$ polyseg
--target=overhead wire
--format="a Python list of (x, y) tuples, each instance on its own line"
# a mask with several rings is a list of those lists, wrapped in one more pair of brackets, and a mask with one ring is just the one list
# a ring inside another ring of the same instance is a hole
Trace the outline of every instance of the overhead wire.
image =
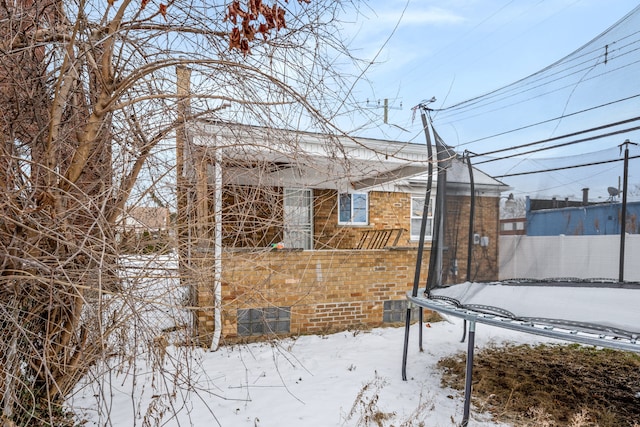
[(544, 147), (522, 153), (515, 154), (513, 155), (503, 156), (499, 159), (481, 161), (476, 163), (477, 164), (487, 163), (493, 161), (505, 159), (530, 154), (534, 154), (540, 152), (563, 147), (580, 143), (587, 142), (611, 136), (627, 133), (636, 130), (640, 130), (640, 125), (635, 127), (629, 128), (590, 137), (555, 145), (548, 147)]
[[(611, 46), (638, 35), (640, 31), (635, 31), (630, 34), (627, 34), (611, 42), (600, 44), (595, 48), (579, 54), (577, 53), (601, 39), (615, 28), (631, 17), (640, 7), (639, 6), (606, 30), (583, 46), (550, 65), (538, 71), (507, 85), (481, 95), (470, 98), (447, 107), (436, 109), (440, 114), (450, 111), (456, 111), (469, 105), (473, 106), (476, 102), (487, 100), (502, 93), (519, 90), (518, 86), (524, 83), (527, 86), (561, 73), (583, 64), (589, 63), (594, 59), (600, 56), (602, 51), (606, 49), (607, 56), (611, 56), (616, 51), (620, 51), (639, 42), (639, 40), (633, 40), (623, 46), (619, 46), (616, 50), (609, 50)], [(597, 54), (596, 56), (587, 60), (582, 61), (576, 65), (566, 66), (589, 55)], [(548, 71), (561, 66), (566, 67), (549, 75)], [(560, 77), (551, 81), (556, 81), (565, 77)], [(622, 53), (615, 58), (623, 56)]]
[[(502, 178), (535, 174), (542, 173), (564, 170), (579, 168), (584, 167), (593, 166), (611, 163), (623, 161), (624, 159), (621, 158), (617, 159), (613, 159), (595, 162), (586, 163), (560, 167), (544, 169), (513, 173), (500, 175), (495, 175), (494, 178)], [(640, 158), (640, 155), (633, 156), (629, 156), (629, 160), (634, 159)]]
[[(571, 113), (562, 115), (516, 128), (487, 136), (468, 141), (460, 144), (462, 146), (481, 141), (513, 133), (540, 125), (548, 123), (598, 109), (635, 98), (640, 97), (640, 93), (634, 95), (588, 108)], [(566, 137), (581, 133), (587, 132), (590, 130), (586, 130), (563, 136)], [(562, 136), (558, 137), (554, 137), (542, 141), (545, 142), (562, 138)], [(627, 122), (636, 120), (636, 118), (630, 119), (617, 123), (619, 124), (623, 124)], [(602, 125), (605, 127), (615, 126), (617, 124)], [(517, 147), (528, 146), (526, 144)], [(592, 128), (593, 130), (597, 130), (599, 128)]]
[[(489, 100), (501, 96), (503, 98), (485, 104), (492, 104), (506, 98), (516, 96), (564, 79), (593, 68), (593, 67), (602, 63), (608, 63), (613, 53), (622, 49), (640, 42), (640, 38), (630, 43), (615, 50), (611, 50), (608, 43), (561, 64), (569, 64), (573, 61), (596, 52), (596, 56), (592, 57), (579, 63), (554, 72), (550, 74), (545, 72), (560, 65), (560, 61), (526, 77), (508, 85), (490, 92), (458, 103), (448, 107), (436, 109), (439, 113), (445, 113), (445, 119), (447, 111), (453, 114), (461, 114), (464, 112), (455, 112), (469, 106), (473, 106), (479, 102)], [(630, 51), (618, 54), (615, 59), (623, 57), (636, 51), (640, 48), (636, 47)], [(524, 83), (523, 87), (533, 86), (525, 90), (517, 85)], [(576, 70), (575, 68), (589, 63), (589, 66), (580, 68)], [(603, 61), (594, 63), (599, 57), (603, 57)], [(570, 70), (571, 73), (564, 75), (560, 74)], [(611, 69), (607, 72), (613, 72), (618, 69)], [(544, 83), (536, 84), (545, 80), (550, 80)], [(555, 76), (560, 76), (553, 79), (549, 79)], [(633, 34), (640, 33), (640, 31)]]
[[(591, 67), (578, 70), (568, 75), (560, 77), (549, 82), (510, 94), (503, 97), (469, 109), (468, 111), (461, 111), (453, 113), (448, 116), (444, 116), (444, 120), (452, 120), (454, 117), (488, 107), (497, 103), (523, 94), (538, 89), (543, 88), (551, 84), (585, 71), (595, 68), (600, 63), (595, 63)], [(489, 110), (478, 113), (474, 115), (465, 115), (463, 119), (458, 119), (457, 121), (467, 120), (485, 114), (491, 113), (502, 110), (540, 98), (542, 98), (554, 93), (561, 91), (568, 88), (574, 87), (575, 82), (569, 82), (566, 84), (518, 101)], [(640, 59), (620, 66), (592, 76), (583, 81), (588, 81), (596, 79), (630, 66), (640, 62)], [(438, 110), (440, 119), (442, 119), (442, 113), (449, 111), (448, 108), (442, 108)], [(634, 52), (640, 50), (640, 46), (632, 51)]]
[[(451, 59), (434, 61), (436, 62), (426, 70), (422, 70), (421, 74), (421, 78), (426, 78), (432, 70), (438, 69), (440, 65), (448, 63), (454, 58), (461, 55), (464, 51), (469, 50), (480, 40), (487, 38), (486, 34), (483, 38), (474, 37), (473, 43), (467, 44), (463, 51), (454, 51), (455, 55)], [(513, 1), (509, 1), (497, 9), (466, 33), (465, 36), (476, 30), (484, 24), (500, 14), (503, 14), (506, 9), (514, 3), (519, 4)], [(518, 16), (524, 16), (529, 15), (534, 11), (539, 9), (540, 4), (544, 3), (544, 0), (539, 0), (538, 2), (530, 4), (523, 10), (519, 12)], [(508, 43), (512, 43), (527, 32), (533, 30), (534, 26), (521, 33), (514, 38), (500, 41), (499, 45), (504, 45)], [(450, 50), (455, 41), (435, 52), (434, 56), (439, 56), (445, 51)], [(442, 109), (433, 109), (434, 112), (442, 111), (446, 111), (454, 108), (456, 105)], [(500, 28), (513, 21), (511, 17), (508, 21), (501, 20)], [(554, 12), (553, 15), (548, 16), (543, 20), (537, 23), (536, 26), (549, 19), (559, 12)], [(567, 9), (582, 0), (577, 0), (572, 3), (563, 7), (563, 9)], [(469, 55), (464, 54), (467, 61), (467, 66), (471, 66), (473, 62), (468, 61)], [(500, 46), (498, 46), (493, 50), (499, 50)], [(483, 52), (484, 57), (488, 52)], [(493, 34), (495, 30), (489, 34)], [(448, 96), (447, 94), (445, 101)]]
[[(491, 114), (539, 99), (544, 99), (555, 93), (561, 94), (563, 90), (570, 90), (570, 98), (576, 87), (592, 80), (599, 81), (640, 63), (638, 56), (640, 49), (640, 31), (635, 30), (636, 26), (628, 24), (634, 30), (621, 35), (612, 31), (638, 13), (640, 5), (624, 17), (592, 40), (570, 54), (539, 71), (517, 81), (487, 93), (457, 103), (450, 106), (431, 109), (437, 114), (439, 125), (453, 124), (487, 114)], [(478, 158), (499, 154), (504, 154), (498, 157), (474, 162), (476, 165), (535, 154), (540, 152), (563, 148), (640, 130), (640, 126), (631, 126), (594, 135), (586, 136), (596, 131), (618, 127), (640, 120), (640, 115), (599, 125), (570, 131), (558, 136), (553, 136), (484, 152), (479, 154), (472, 152), (471, 156)], [(632, 95), (615, 97), (591, 106), (534, 122), (521, 125), (467, 141), (459, 142), (456, 147), (466, 146), (483, 141), (490, 140), (546, 124), (557, 123), (571, 117), (581, 118), (587, 113), (599, 111), (618, 104), (625, 107), (627, 102), (640, 98), (640, 92)], [(570, 169), (620, 161), (615, 160), (576, 164), (553, 168), (545, 168), (523, 172), (504, 173), (493, 177), (502, 178)], [(547, 144), (580, 136), (584, 137), (551, 145)], [(611, 35), (612, 40), (607, 40), (604, 35)], [(533, 148), (523, 152), (522, 148)], [(592, 73), (598, 67), (600, 72)]]
[[(522, 92), (518, 85), (524, 82), (525, 88), (549, 77), (545, 75), (537, 78), (535, 77), (543, 74), (544, 72), (557, 66), (558, 62), (556, 63), (510, 84), (481, 95), (462, 101), (450, 106), (441, 108), (436, 110), (440, 113), (446, 113), (451, 111), (455, 112), (464, 108), (468, 108), (475, 105), (479, 102), (492, 99), (504, 93), (508, 93), (518, 91), (517, 94)], [(550, 75), (551, 76), (556, 75), (566, 70), (561, 70)], [(588, 62), (585, 61), (579, 65)]]
[[(536, 89), (547, 87), (580, 72), (594, 69), (597, 65), (608, 64), (614, 58), (619, 61), (640, 49), (637, 45), (640, 41), (637, 37), (640, 31), (625, 35), (610, 43), (603, 43), (595, 48), (584, 51), (584, 46), (576, 51), (542, 70), (507, 86), (449, 107), (436, 109), (440, 124), (442, 119), (450, 120), (465, 114), (459, 121), (509, 108), (550, 94), (572, 86), (577, 83), (571, 83), (534, 96), (489, 110), (486, 108), (496, 103), (528, 93)], [(630, 96), (617, 99), (584, 109), (511, 129), (468, 141), (460, 142), (457, 146), (464, 146), (517, 132), (526, 129), (596, 110), (637, 98), (640, 94)], [(603, 72), (593, 76), (585, 80), (590, 80), (610, 74), (640, 62), (633, 59), (614, 68), (609, 67)], [(589, 132), (597, 129), (593, 128), (560, 137), (549, 138), (534, 142), (511, 147), (509, 149), (514, 149), (532, 145), (541, 144), (575, 135)], [(599, 137), (587, 138), (569, 143), (555, 145), (549, 149), (562, 147), (617, 134), (624, 133), (624, 130), (614, 133), (606, 134)], [(612, 26), (585, 46), (600, 38), (611, 30)], [(533, 150), (519, 155), (532, 154), (539, 150)], [(602, 127), (616, 126), (614, 122)], [(616, 49), (608, 50), (611, 45), (616, 45)], [(627, 19), (633, 13), (628, 13), (623, 20)], [(629, 128), (625, 131), (637, 130), (637, 128)], [(588, 67), (584, 67), (585, 64), (592, 64)], [(578, 56), (574, 55), (583, 50)], [(468, 114), (475, 111), (477, 114)], [(622, 41), (627, 41), (623, 46)]]
[[(559, 136), (532, 142), (476, 154), (472, 152), (471, 157), (481, 157), (520, 149), (550, 142), (595, 131), (617, 126), (635, 121), (640, 120), (640, 116), (604, 125), (603, 125)], [(636, 130), (640, 130), (639, 126), (624, 129), (594, 136), (538, 149), (512, 155), (504, 156), (495, 160), (499, 160), (505, 158), (509, 158), (521, 155), (539, 152), (571, 145), (583, 142), (586, 142)], [(487, 160), (474, 163), (479, 165), (493, 160)]]

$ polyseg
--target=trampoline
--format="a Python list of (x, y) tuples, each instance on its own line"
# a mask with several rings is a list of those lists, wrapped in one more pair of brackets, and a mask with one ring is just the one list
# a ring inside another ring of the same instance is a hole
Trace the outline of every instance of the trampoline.
[(577, 279), (572, 281), (534, 281), (528, 282), (512, 281), (489, 283), (465, 283), (432, 290), (430, 295), (417, 296), (407, 295), (408, 300), (414, 305), (467, 320), (573, 342), (636, 352), (640, 353), (640, 344), (637, 340), (640, 335), (640, 308), (638, 302), (640, 284), (581, 280)]
[[(431, 163), (438, 165), (438, 178), (434, 209), (432, 242), (429, 258), (429, 268), (424, 291), (418, 292), (423, 252), (427, 205), (424, 209), (423, 222), (421, 227), (413, 289), (406, 296), (408, 303), (406, 314), (404, 349), (402, 364), (402, 377), (406, 380), (407, 352), (412, 308), (419, 307), (419, 324), (423, 323), (423, 308), (447, 315), (464, 319), (463, 341), (468, 340), (466, 374), (462, 426), (468, 426), (470, 411), (476, 324), (485, 324), (570, 342), (640, 353), (640, 283), (624, 281), (624, 262), (620, 262), (620, 276), (616, 279), (585, 279), (579, 278), (541, 279), (524, 279), (484, 282), (470, 281), (471, 249), (472, 244), (469, 240), (466, 282), (447, 285), (442, 283), (442, 258), (444, 209), (446, 193), (446, 179), (447, 161), (452, 155), (452, 150), (444, 144), (432, 127), (426, 116), (430, 110), (424, 105), (420, 105)], [(468, 239), (473, 235), (474, 203), (473, 172), (469, 159), (470, 213)], [(430, 167), (425, 206), (430, 199), (433, 171)], [(624, 231), (621, 231), (621, 248), (620, 259), (624, 260)], [(433, 156), (431, 145), (432, 137), (435, 141), (437, 160)], [(419, 330), (419, 345), (422, 350), (422, 326)], [(625, 160), (625, 192), (627, 162)], [(624, 213), (626, 197), (622, 208)]]
[[(465, 332), (468, 323), (467, 364), (466, 371), (462, 426), (467, 426), (470, 414), (474, 349), (475, 343), (476, 324), (479, 323), (582, 344), (640, 353), (639, 335), (640, 315), (638, 304), (640, 293), (640, 284), (575, 280), (563, 281), (473, 283), (469, 282), (435, 289), (420, 296), (407, 294), (409, 306), (406, 318), (410, 320), (409, 310), (414, 306), (465, 319)], [(408, 326), (405, 332), (405, 349), (403, 357), (403, 379), (406, 380)], [(420, 346), (422, 349), (422, 329), (420, 329)], [(422, 310), (420, 310), (420, 324), (422, 324)], [(565, 301), (572, 301), (569, 306)]]

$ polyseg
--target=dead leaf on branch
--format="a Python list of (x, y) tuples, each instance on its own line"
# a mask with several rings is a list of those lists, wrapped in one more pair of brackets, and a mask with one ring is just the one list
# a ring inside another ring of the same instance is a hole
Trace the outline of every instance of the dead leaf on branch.
[(240, 49), (241, 35), (239, 29), (234, 27), (231, 32), (229, 38), (229, 48), (230, 50), (235, 48)]
[[(238, 0), (234, 0), (227, 6), (227, 13), (222, 22), (230, 21), (234, 26), (229, 34), (229, 50), (238, 49), (245, 55), (250, 53), (250, 42), (254, 40), (257, 33), (262, 34), (264, 40), (266, 41), (272, 29), (276, 31), (286, 28), (285, 9), (278, 6), (277, 1), (271, 6), (265, 5), (262, 0), (246, 0), (246, 9), (244, 9)], [(298, 0), (298, 3), (304, 3), (309, 4), (311, 0)], [(240, 27), (238, 24), (240, 20)]]
[(267, 40), (267, 36), (269, 29), (266, 23), (260, 23), (257, 32), (262, 34), (265, 41)]
[(263, 6), (262, 4), (262, 0), (249, 0), (249, 2), (248, 6), (249, 10), (252, 15), (257, 17), (261, 12)]
[(236, 0), (231, 3), (228, 7), (228, 11), (223, 21), (229, 20), (235, 25), (237, 25), (237, 20), (238, 16), (242, 18), (246, 18), (248, 16), (246, 12), (240, 7), (240, 2)]
[(243, 34), (244, 38), (249, 41), (253, 41), (255, 38), (256, 29), (251, 25), (250, 26), (249, 20), (244, 19), (242, 23), (243, 30)]

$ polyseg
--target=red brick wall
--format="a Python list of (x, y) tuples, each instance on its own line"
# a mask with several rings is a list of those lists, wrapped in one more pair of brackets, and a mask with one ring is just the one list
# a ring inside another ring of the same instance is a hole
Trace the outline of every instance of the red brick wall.
[[(445, 230), (443, 260), (443, 282), (448, 284), (464, 282), (466, 280), (470, 208), (470, 196), (465, 196), (449, 197), (445, 217)], [(473, 234), (489, 237), (489, 244), (485, 247), (478, 244), (472, 244), (471, 281), (489, 281), (498, 279), (498, 241), (499, 219), (498, 198), (492, 197), (476, 197)], [(457, 275), (453, 275), (453, 260), (457, 260)]]
[[(226, 251), (223, 260), (223, 338), (230, 340), (237, 339), (237, 309), (291, 306), (291, 334), (303, 334), (340, 330), (362, 325), (369, 327), (382, 324), (383, 301), (405, 299), (405, 293), (412, 288), (416, 258), (415, 242), (409, 241), (410, 213), (410, 194), (379, 192), (369, 192), (370, 222), (367, 226), (338, 226), (337, 207), (337, 192), (330, 190), (314, 190), (314, 233), (316, 249), (335, 249), (307, 251)], [(446, 248), (443, 254), (444, 283), (457, 283), (465, 280), (470, 206), (469, 197), (451, 197), (446, 214)], [(488, 247), (473, 245), (472, 280), (497, 280), (498, 241), (498, 198), (477, 197), (474, 233), (489, 237)], [(213, 330), (213, 300), (211, 268), (203, 265), (197, 287), (198, 321), (199, 334), (206, 338)], [(405, 249), (352, 250), (359, 239), (361, 231), (381, 228), (405, 228), (406, 232), (398, 245)], [(420, 288), (424, 287), (428, 266), (429, 250), (425, 250)], [(458, 260), (458, 274), (453, 276), (451, 269), (453, 258)]]
[[(381, 250), (294, 251), (270, 251), (258, 253), (240, 252), (225, 252), (223, 263), (223, 336), (230, 339), (237, 337), (236, 313), (238, 309), (291, 306), (291, 334), (303, 334), (342, 330), (360, 325), (377, 326), (383, 322), (383, 302), (389, 300), (405, 300), (406, 292), (412, 289), (415, 271), (416, 249), (385, 249)], [(429, 251), (425, 251), (420, 288), (425, 286)], [(212, 305), (210, 301), (200, 301), (205, 305)]]
[[(369, 224), (365, 226), (354, 226), (338, 225), (337, 206), (337, 192), (330, 190), (315, 190), (315, 230), (316, 248), (323, 249), (331, 248), (344, 249), (354, 248), (365, 230), (392, 228), (401, 228), (405, 230), (397, 246), (415, 247), (418, 243), (410, 240), (410, 210), (411, 194), (391, 192), (369, 192)], [(470, 208), (470, 196), (449, 196), (446, 209), (443, 261), (443, 281), (448, 284), (461, 282), (466, 279)], [(499, 212), (498, 198), (477, 196), (475, 204), (474, 234), (489, 237), (489, 245), (485, 247), (478, 245), (472, 245), (471, 280), (476, 281), (498, 280), (498, 246)], [(457, 260), (457, 274), (454, 274), (453, 263)]]
[(415, 246), (415, 242), (410, 242), (410, 194), (390, 192), (369, 192), (369, 224), (360, 226), (344, 225), (338, 225), (338, 204), (337, 190), (314, 190), (314, 232), (316, 249), (350, 249), (355, 248), (362, 235), (363, 231), (376, 229), (401, 228), (405, 230), (397, 246)]

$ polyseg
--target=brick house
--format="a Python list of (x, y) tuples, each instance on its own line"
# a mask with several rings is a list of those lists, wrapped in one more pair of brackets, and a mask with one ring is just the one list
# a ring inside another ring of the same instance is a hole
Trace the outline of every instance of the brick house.
[[(193, 273), (194, 304), (198, 307), (196, 329), (202, 343), (222, 338), (228, 342), (269, 333), (288, 334), (316, 333), (402, 321), (406, 310), (406, 293), (413, 285), (419, 232), (427, 185), (428, 154), (424, 144), (332, 136), (223, 123), (198, 122), (190, 125), (185, 143), (184, 183), (186, 204), (183, 217), (189, 225), (189, 259), (183, 259)], [(467, 244), (470, 195), (467, 165), (455, 158), (447, 171), (449, 201), (446, 211), (445, 239), (457, 237), (444, 251), (443, 280), (451, 284), (463, 280), (466, 269)], [(474, 281), (497, 279), (498, 204), (500, 192), (509, 188), (474, 168), (476, 196), (475, 232), (489, 244), (473, 247), (479, 261), (472, 263)], [(426, 253), (421, 271), (421, 285), (426, 280), (432, 218), (428, 218)]]
[(128, 253), (145, 253), (163, 251), (169, 250), (169, 238), (171, 226), (170, 210), (165, 207), (141, 206), (134, 206), (126, 208), (124, 213), (118, 219), (117, 237), (120, 245), (120, 249)]
[(122, 231), (127, 232), (139, 233), (146, 232), (158, 232), (168, 230), (170, 223), (170, 213), (168, 208), (162, 207), (135, 206), (126, 209), (125, 213), (120, 220)]

